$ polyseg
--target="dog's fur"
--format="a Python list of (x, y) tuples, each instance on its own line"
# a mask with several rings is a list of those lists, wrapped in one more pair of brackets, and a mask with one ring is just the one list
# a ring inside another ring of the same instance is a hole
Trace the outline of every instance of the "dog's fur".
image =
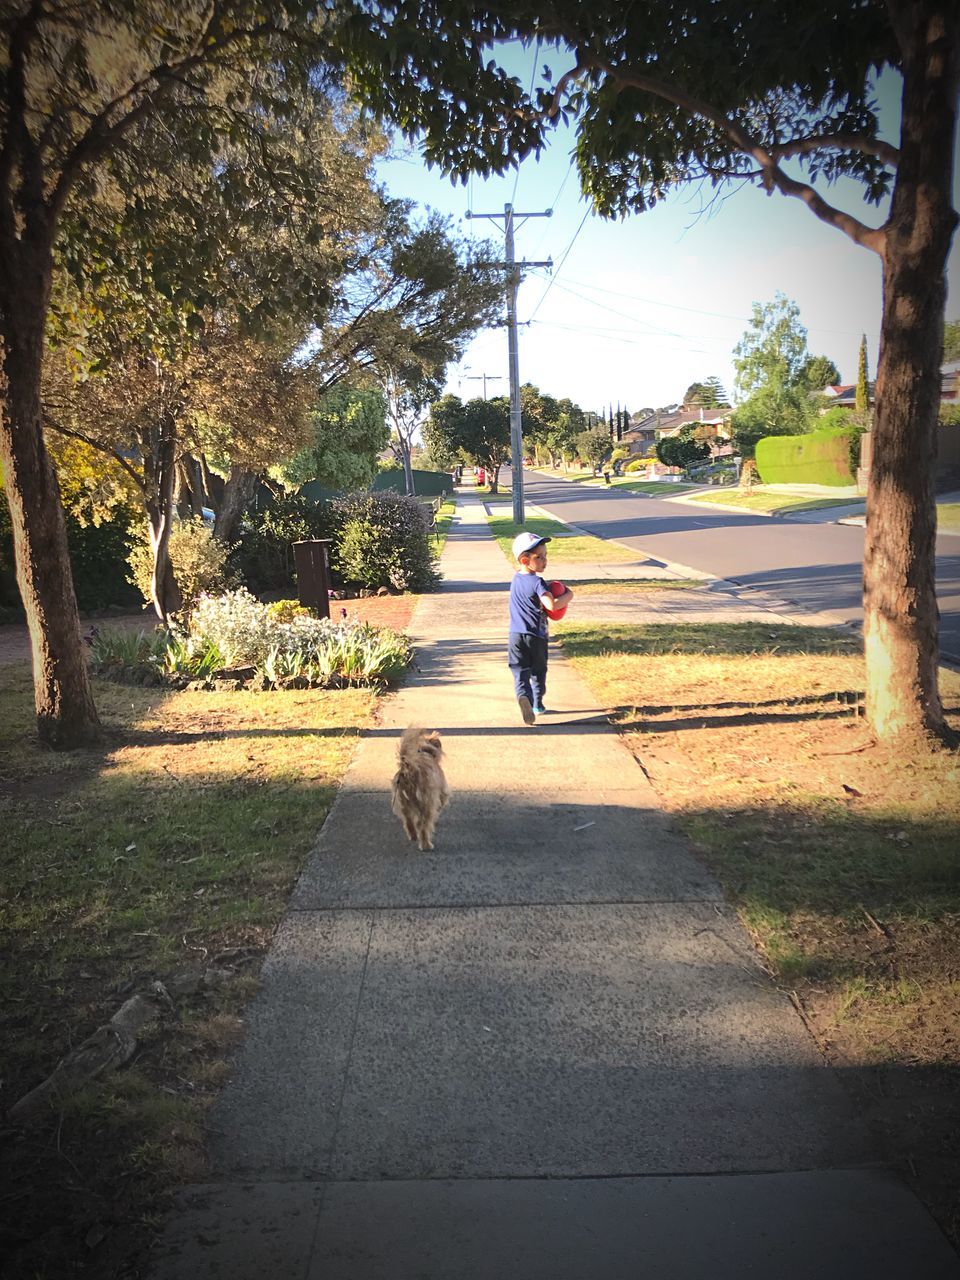
[(433, 833), (439, 814), (449, 798), (449, 790), (442, 768), (443, 752), (439, 733), (415, 727), (404, 730), (398, 750), (399, 768), (391, 784), (393, 812), (400, 818), (409, 839), (418, 843), (420, 850), (433, 850)]

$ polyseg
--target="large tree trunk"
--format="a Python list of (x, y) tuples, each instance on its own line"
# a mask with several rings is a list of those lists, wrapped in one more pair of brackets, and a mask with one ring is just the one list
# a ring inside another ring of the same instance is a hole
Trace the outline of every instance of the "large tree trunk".
[(169, 552), (169, 540), (174, 517), (174, 482), (177, 468), (176, 447), (176, 424), (172, 413), (164, 411), (157, 426), (143, 436), (144, 471), (146, 484), (146, 504), (153, 561), (151, 596), (155, 610), (165, 626), (169, 626), (170, 615), (182, 606), (183, 598), (176, 580)]
[(900, 163), (886, 233), (883, 274), (883, 311), (864, 560), (864, 632), (867, 667), (867, 716), (880, 738), (947, 737), (938, 685), (938, 610), (935, 592), (935, 499), (933, 479), (939, 406), (946, 260), (957, 216), (950, 204), (958, 77), (958, 40), (942, 11), (919, 23), (911, 5), (904, 26), (912, 40), (905, 51)]
[(239, 519), (252, 497), (256, 481), (256, 473), (233, 465), (224, 485), (222, 497), (216, 515), (214, 535), (218, 541), (225, 543), (230, 541)]
[(409, 442), (401, 438), (401, 443), (402, 457), (405, 481), (405, 491), (408, 496), (416, 496), (415, 486), (412, 471), (411, 452)]
[(56, 749), (71, 749), (97, 741), (100, 731), (80, 628), (67, 543), (66, 528), (57, 479), (43, 441), (40, 386), (44, 335), (44, 322), (52, 266), (48, 250), (36, 250), (29, 262), (20, 261), (16, 279), (10, 269), (12, 245), (6, 244), (0, 281), (0, 341), (2, 345), (4, 405), (0, 430), (0, 457), (13, 529), (18, 586), (26, 613), (32, 645), (35, 700), (39, 738)]

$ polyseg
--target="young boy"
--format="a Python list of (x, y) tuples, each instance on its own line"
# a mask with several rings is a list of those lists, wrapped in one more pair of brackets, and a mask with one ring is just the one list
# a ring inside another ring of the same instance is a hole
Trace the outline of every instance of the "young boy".
[(555, 598), (549, 591), (541, 576), (547, 561), (546, 543), (552, 539), (523, 531), (515, 539), (511, 548), (519, 566), (511, 584), (509, 607), (509, 637), (508, 664), (514, 676), (518, 703), (525, 725), (534, 725), (537, 716), (545, 714), (544, 698), (546, 685), (548, 627), (544, 608), (554, 609), (566, 606), (574, 597), (568, 589)]

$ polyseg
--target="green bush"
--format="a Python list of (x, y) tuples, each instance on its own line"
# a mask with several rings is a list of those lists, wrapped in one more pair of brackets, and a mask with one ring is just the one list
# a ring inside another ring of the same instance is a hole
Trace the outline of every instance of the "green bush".
[[(199, 517), (175, 522), (170, 534), (169, 553), (177, 583), (183, 595), (184, 609), (189, 609), (201, 594), (216, 592), (228, 585), (230, 575), (226, 564), (232, 547), (215, 540), (211, 529)], [(148, 536), (144, 530), (136, 541), (129, 555), (130, 579), (138, 589), (146, 602), (150, 602), (153, 558)]]
[(373, 589), (385, 587), (400, 591), (429, 591), (435, 587), (439, 579), (430, 534), (430, 510), (413, 498), (386, 491), (353, 495), (334, 503), (339, 527), (331, 558), (332, 564), (346, 582)]
[(756, 464), (761, 480), (768, 484), (815, 484), (839, 487), (855, 484), (855, 465), (853, 459), (862, 430), (859, 426), (844, 425), (822, 429), (798, 436), (768, 436), (759, 440), (756, 446)]
[(137, 593), (126, 575), (127, 561), (134, 538), (132, 531), (136, 517), (132, 511), (125, 511), (97, 526), (90, 524), (82, 525), (68, 513), (67, 518), (67, 536), (78, 609), (86, 612), (105, 609), (109, 606), (127, 606), (136, 611), (140, 603)]
[(643, 458), (634, 458), (625, 464), (623, 470), (626, 472), (635, 472), (648, 469), (650, 465), (650, 460)]
[(258, 594), (276, 591), (291, 591), (295, 585), (293, 543), (302, 540), (334, 537), (337, 524), (336, 515), (329, 503), (319, 503), (294, 494), (278, 494), (265, 507), (247, 512), (240, 526), (237, 544), (232, 552), (230, 562), (233, 575)]

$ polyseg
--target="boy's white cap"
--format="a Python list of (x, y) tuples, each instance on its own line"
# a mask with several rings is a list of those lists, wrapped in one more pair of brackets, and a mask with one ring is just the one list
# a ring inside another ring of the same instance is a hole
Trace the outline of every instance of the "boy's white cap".
[(512, 547), (514, 558), (519, 559), (520, 555), (533, 549), (551, 540), (551, 537), (539, 536), (531, 532), (524, 531), (517, 535), (513, 542)]

